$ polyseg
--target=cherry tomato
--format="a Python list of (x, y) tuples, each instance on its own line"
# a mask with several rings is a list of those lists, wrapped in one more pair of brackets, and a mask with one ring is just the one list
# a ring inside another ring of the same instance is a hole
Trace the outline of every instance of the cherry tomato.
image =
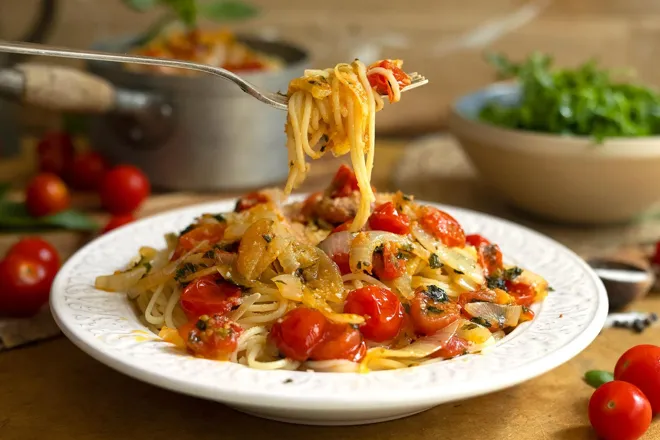
[(646, 431), (650, 425), (652, 416), (650, 404), (642, 392), (635, 386), (626, 382), (615, 380), (601, 385), (593, 394), (589, 402), (589, 419), (596, 433), (605, 440), (635, 440), (640, 438)]
[[(378, 94), (382, 95), (387, 94), (391, 102), (394, 99), (393, 92), (385, 76), (381, 74), (371, 74), (368, 78), (370, 84)], [(391, 71), (394, 77), (401, 87), (409, 85), (411, 81), (408, 75), (401, 69), (389, 60), (382, 60), (377, 66)]]
[(390, 232), (401, 235), (407, 235), (410, 231), (410, 224), (408, 216), (404, 214), (401, 214), (396, 210), (393, 202), (386, 202), (376, 208), (369, 218), (368, 222), (371, 229), (374, 230)]
[(331, 232), (332, 233), (346, 231), (348, 231), (352, 223), (353, 219), (352, 219), (345, 222), (334, 228)]
[(35, 258), (31, 258), (20, 254), (13, 253), (8, 255), (0, 264), (0, 314), (15, 317), (28, 317), (36, 314), (39, 310), (48, 300), (52, 279), (45, 264)]
[(25, 237), (20, 240), (12, 246), (11, 246), (7, 252), (7, 256), (14, 254), (37, 260), (45, 266), (49, 274), (53, 278), (59, 269), (61, 264), (61, 259), (56, 249), (48, 242), (38, 237)]
[(319, 203), (323, 196), (322, 192), (316, 192), (307, 197), (303, 204), (301, 208), (301, 213), (304, 218), (308, 219), (314, 215), (316, 209), (316, 205)]
[(201, 315), (222, 314), (227, 313), (240, 304), (241, 296), (241, 289), (237, 286), (222, 280), (216, 281), (214, 277), (210, 276), (204, 276), (196, 279), (186, 286), (181, 295), (180, 304), (187, 316), (192, 319)]
[(42, 173), (33, 178), (28, 185), (26, 192), (26, 199), (25, 201), (28, 212), (33, 216), (38, 217), (54, 214), (70, 207), (70, 197), (68, 189), (62, 180), (54, 174), (50, 173)]
[(64, 177), (74, 157), (75, 149), (71, 136), (63, 132), (52, 132), (45, 135), (39, 142), (37, 146), (38, 168), (40, 172), (52, 173), (60, 177)]
[(325, 360), (344, 359), (356, 362), (362, 359), (366, 352), (366, 346), (359, 331), (347, 324), (330, 324), (326, 329), (325, 333), (321, 342), (314, 347), (311, 352), (310, 358), (314, 360)]
[(530, 309), (524, 306), (523, 305), (522, 313), (521, 313), (519, 321), (520, 323), (530, 321), (535, 317), (535, 313)]
[(367, 286), (353, 290), (347, 295), (344, 307), (344, 312), (364, 316), (366, 320), (365, 324), (359, 327), (360, 332), (368, 339), (377, 342), (381, 342), (393, 339), (398, 335), (402, 327), (404, 318), (404, 309), (398, 297), (388, 289), (386, 289), (376, 286)]
[(467, 349), (469, 344), (468, 341), (455, 335), (446, 343), (446, 345), (431, 355), (432, 358), (440, 358), (447, 359), (462, 355), (467, 353)]
[(240, 198), (237, 202), (235, 208), (235, 212), (241, 212), (251, 208), (259, 204), (268, 203), (270, 200), (268, 196), (262, 193), (258, 192), (252, 192)]
[(186, 251), (192, 250), (196, 246), (203, 241), (208, 241), (211, 246), (223, 238), (226, 227), (226, 223), (209, 223), (207, 224), (203, 224), (182, 235), (179, 240), (179, 245)]
[(405, 260), (397, 258), (396, 248), (393, 250), (392, 245), (389, 243), (384, 246), (382, 252), (378, 253), (374, 253), (373, 260), (373, 272), (380, 280), (387, 281), (393, 280), (401, 276), (405, 273), (406, 269)]
[(656, 414), (660, 412), (660, 347), (646, 344), (633, 347), (625, 352), (618, 360), (614, 372), (614, 376), (615, 380), (621, 380), (632, 384), (638, 387), (644, 394), (651, 404), (653, 413)]
[(351, 274), (350, 263), (350, 258), (349, 253), (341, 252), (333, 255), (332, 259), (337, 265), (342, 275)]
[(312, 351), (323, 339), (325, 335), (326, 329), (331, 324), (321, 312), (310, 308), (300, 307), (290, 311), (273, 325), (269, 336), (282, 354), (291, 359), (299, 361), (304, 361), (308, 359)]
[(87, 152), (78, 155), (73, 159), (69, 176), (72, 188), (82, 190), (95, 190), (99, 189), (103, 180), (105, 173), (109, 169), (109, 165), (103, 156), (96, 152)]
[(462, 308), (465, 304), (473, 302), (496, 302), (497, 294), (493, 290), (487, 289), (481, 289), (476, 291), (469, 291), (461, 294), (458, 299), (458, 303)]
[(420, 223), (425, 231), (441, 241), (446, 245), (452, 247), (463, 247), (465, 244), (465, 235), (463, 230), (459, 223), (450, 215), (431, 206), (423, 206), (420, 211)]
[(346, 165), (342, 164), (335, 175), (328, 189), (328, 194), (331, 198), (346, 197), (351, 195), (355, 191), (359, 191), (358, 181), (353, 171)]
[(138, 168), (131, 165), (119, 165), (107, 172), (103, 178), (100, 189), (101, 202), (106, 210), (112, 214), (118, 215), (131, 213), (136, 210), (149, 195), (151, 190), (149, 181), (145, 174)]
[(457, 320), (460, 315), (460, 306), (449, 301), (445, 293), (440, 289), (434, 286), (422, 286), (416, 289), (415, 296), (410, 305), (410, 315), (413, 321), (415, 331), (421, 334), (427, 335), (431, 335)]
[(527, 307), (531, 306), (534, 302), (536, 295), (536, 293), (533, 287), (527, 284), (508, 281), (506, 281), (506, 285), (508, 293), (515, 298), (516, 304), (521, 305)]
[(227, 360), (237, 347), (239, 337), (243, 330), (239, 325), (220, 314), (214, 314), (210, 316), (204, 315), (185, 324), (178, 329), (180, 335), (184, 340), (189, 351), (198, 356), (210, 359), (219, 360)]
[(491, 244), (487, 239), (477, 234), (475, 234), (466, 236), (466, 242), (476, 248), (478, 252), (479, 260), (480, 265), (484, 268), (485, 275), (488, 276), (494, 273), (503, 266), (502, 259), (502, 254), (499, 247), (495, 244)]
[(121, 215), (112, 216), (111, 218), (105, 226), (102, 231), (102, 233), (105, 233), (122, 226), (135, 221), (135, 217), (131, 214), (125, 214)]

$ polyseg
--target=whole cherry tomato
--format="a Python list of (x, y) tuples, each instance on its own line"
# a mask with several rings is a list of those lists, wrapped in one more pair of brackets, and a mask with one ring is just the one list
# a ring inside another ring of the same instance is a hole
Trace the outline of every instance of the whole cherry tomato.
[(398, 297), (388, 289), (386, 289), (376, 286), (367, 286), (353, 290), (347, 295), (344, 307), (344, 312), (364, 316), (366, 320), (365, 324), (359, 327), (360, 332), (368, 339), (377, 342), (382, 342), (395, 338), (399, 333), (402, 327), (404, 319), (404, 309)]
[(0, 315), (16, 317), (28, 317), (36, 314), (39, 310), (48, 300), (52, 280), (45, 265), (37, 259), (17, 254), (9, 254), (0, 264)]
[(188, 350), (195, 355), (210, 359), (219, 360), (227, 360), (237, 347), (238, 343), (238, 339), (243, 330), (239, 325), (220, 314), (214, 314), (210, 316), (205, 315), (190, 321), (177, 329), (180, 335), (186, 343)]
[(32, 215), (36, 217), (51, 215), (69, 208), (70, 204), (70, 197), (69, 192), (65, 184), (57, 175), (50, 173), (43, 173), (34, 177), (28, 185), (26, 192), (26, 199), (25, 201), (28, 212)]
[(61, 264), (61, 259), (56, 249), (48, 242), (38, 237), (24, 237), (8, 249), (7, 255), (15, 254), (34, 259), (42, 263), (53, 278), (59, 269)]
[(343, 359), (356, 362), (362, 359), (366, 352), (366, 346), (359, 331), (347, 324), (332, 324), (327, 326), (322, 341), (313, 348), (310, 354), (310, 358), (314, 360), (326, 360)]
[(273, 324), (269, 337), (277, 347), (282, 354), (291, 359), (299, 361), (304, 361), (308, 359), (314, 348), (325, 338), (326, 327), (332, 325), (323, 314), (317, 310), (301, 307), (290, 311), (283, 317)]
[(106, 171), (109, 169), (109, 165), (103, 156), (96, 152), (85, 152), (74, 157), (69, 175), (71, 186), (76, 189), (83, 190), (95, 190), (99, 189)]
[(388, 243), (383, 248), (382, 252), (375, 253), (373, 257), (373, 272), (380, 280), (387, 281), (393, 280), (401, 276), (405, 273), (406, 269), (405, 260), (397, 258), (397, 254), (396, 250), (392, 248), (392, 244)]
[(108, 232), (119, 227), (135, 221), (135, 217), (131, 214), (125, 214), (121, 215), (112, 216), (111, 218), (102, 230), (102, 234)]
[(407, 215), (399, 213), (396, 209), (393, 202), (386, 202), (376, 208), (369, 218), (368, 222), (370, 227), (372, 230), (392, 232), (393, 233), (403, 235), (407, 235), (410, 231), (410, 223)]
[(464, 232), (457, 220), (447, 213), (430, 206), (422, 206), (420, 210), (420, 223), (425, 231), (444, 243), (446, 246), (455, 247), (464, 247), (466, 240)]
[(410, 315), (413, 321), (415, 332), (426, 335), (431, 335), (457, 320), (460, 315), (460, 306), (449, 301), (445, 292), (435, 286), (421, 286), (415, 290), (415, 296), (410, 305)]
[(74, 157), (75, 149), (73, 141), (69, 134), (62, 132), (52, 132), (45, 135), (39, 142), (37, 146), (38, 168), (40, 172), (45, 172), (52, 173), (60, 177), (64, 177)]
[(148, 179), (144, 173), (136, 167), (131, 165), (119, 165), (107, 172), (103, 178), (100, 190), (101, 201), (106, 210), (115, 215), (131, 213), (137, 209), (150, 194), (150, 184)]
[(615, 380), (621, 380), (632, 384), (638, 387), (644, 394), (651, 404), (653, 413), (656, 414), (660, 412), (660, 347), (658, 346), (644, 344), (633, 347), (625, 352), (618, 360), (614, 372), (614, 376)]
[(196, 279), (186, 286), (181, 295), (180, 300), (180, 305), (190, 320), (202, 315), (221, 314), (227, 313), (240, 304), (241, 296), (241, 289), (237, 286), (222, 280), (217, 280), (211, 276), (205, 276)]
[(650, 404), (642, 392), (636, 386), (626, 382), (615, 380), (601, 385), (593, 394), (589, 402), (589, 419), (596, 433), (605, 440), (635, 440), (640, 438), (650, 426), (652, 415)]
[(479, 260), (480, 265), (484, 268), (485, 275), (488, 276), (494, 273), (503, 267), (502, 258), (502, 254), (499, 247), (495, 244), (491, 244), (487, 239), (477, 234), (476, 234), (466, 236), (466, 242), (476, 248), (478, 252)]
[(335, 175), (327, 191), (327, 193), (331, 198), (344, 197), (350, 196), (353, 192), (359, 190), (358, 181), (353, 171), (346, 165), (342, 164)]

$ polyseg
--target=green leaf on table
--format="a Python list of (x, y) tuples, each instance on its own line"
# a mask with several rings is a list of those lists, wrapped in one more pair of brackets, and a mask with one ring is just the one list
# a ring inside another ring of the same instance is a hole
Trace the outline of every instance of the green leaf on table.
[(63, 114), (63, 127), (66, 132), (71, 134), (84, 135), (88, 134), (88, 124), (89, 120), (86, 115), (74, 114)]
[(58, 228), (81, 231), (95, 231), (99, 229), (99, 225), (87, 215), (81, 212), (71, 209), (63, 211), (53, 215), (41, 217), (34, 217), (30, 215), (26, 208), (24, 203), (7, 201), (0, 201), (0, 229), (39, 229)]
[(7, 182), (0, 182), (0, 201), (3, 200), (6, 195), (11, 187), (11, 184)]
[(198, 5), (199, 15), (210, 20), (217, 21), (225, 21), (245, 19), (255, 17), (258, 13), (258, 8), (240, 1), (230, 0), (214, 0), (209, 2), (201, 3)]
[(159, 0), (163, 5), (171, 9), (182, 23), (189, 27), (195, 27), (197, 20), (197, 8), (198, 6), (196, 0)]
[(128, 7), (137, 11), (142, 12), (146, 11), (152, 8), (158, 4), (160, 0), (122, 0)]
[(613, 374), (611, 372), (600, 370), (590, 370), (585, 373), (584, 380), (585, 382), (594, 388), (597, 388), (606, 383), (614, 380)]

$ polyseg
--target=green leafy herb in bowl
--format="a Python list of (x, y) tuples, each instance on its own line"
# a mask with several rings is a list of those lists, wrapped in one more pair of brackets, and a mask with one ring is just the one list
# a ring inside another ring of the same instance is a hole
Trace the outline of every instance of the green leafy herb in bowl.
[(479, 113), (479, 119), (502, 127), (546, 133), (589, 136), (599, 141), (611, 137), (640, 137), (660, 134), (660, 94), (646, 86), (617, 81), (613, 73), (598, 66), (595, 61), (589, 61), (575, 68), (553, 68), (553, 60), (549, 55), (534, 53), (524, 61), (516, 63), (499, 54), (487, 56), (489, 60), (496, 68), (501, 79), (517, 79), (521, 89), (519, 102), (514, 106), (495, 101), (487, 103)]

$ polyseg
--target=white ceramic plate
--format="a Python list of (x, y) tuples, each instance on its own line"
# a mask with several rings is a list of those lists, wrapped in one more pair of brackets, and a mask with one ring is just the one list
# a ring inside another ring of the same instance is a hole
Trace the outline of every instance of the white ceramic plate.
[(524, 324), (486, 353), (466, 356), (430, 365), (401, 370), (377, 372), (362, 375), (351, 373), (321, 373), (255, 370), (236, 364), (199, 359), (180, 353), (148, 332), (123, 294), (99, 291), (93, 288), (95, 277), (124, 267), (141, 246), (165, 247), (164, 234), (184, 228), (198, 215), (205, 212), (225, 212), (234, 209), (234, 200), (180, 209), (139, 221), (102, 236), (78, 251), (64, 266), (55, 280), (51, 296), (51, 305), (55, 318), (65, 335), (83, 350), (106, 365), (135, 378), (171, 390), (225, 403), (242, 411), (263, 417), (295, 423), (335, 425), (370, 423), (407, 416), (443, 403), (485, 394), (521, 383), (546, 372), (571, 359), (591, 343), (604, 324), (608, 307), (605, 290), (598, 278), (579, 257), (565, 247), (542, 235), (509, 222), (474, 212), (446, 206), (438, 206), (456, 217), (468, 233), (480, 233), (500, 245), (507, 261), (543, 275), (555, 290), (536, 310), (537, 316), (533, 321)]

